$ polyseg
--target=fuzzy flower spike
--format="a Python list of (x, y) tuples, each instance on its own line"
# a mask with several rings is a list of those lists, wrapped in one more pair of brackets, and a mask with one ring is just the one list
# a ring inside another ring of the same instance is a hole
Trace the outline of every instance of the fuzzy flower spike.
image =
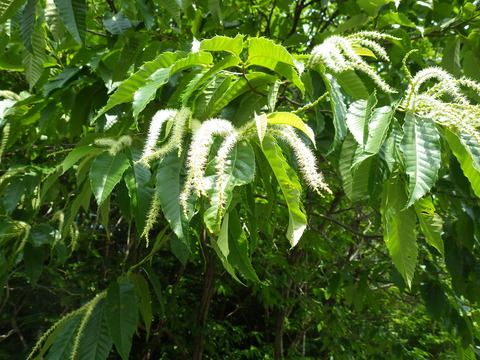
[[(166, 109), (158, 111), (153, 117), (150, 125), (147, 138), (141, 158), (138, 162), (148, 163), (166, 154), (170, 151), (177, 148), (180, 149), (186, 126), (187, 121), (191, 114), (189, 108), (183, 108), (179, 110)], [(170, 137), (160, 148), (157, 148), (157, 143), (163, 126), (168, 120), (173, 120), (173, 124)]]
[[(473, 136), (480, 143), (480, 106), (477, 104), (472, 104), (462, 90), (469, 89), (480, 95), (480, 84), (472, 80), (465, 78), (456, 79), (445, 71), (436, 67), (431, 67), (422, 70), (412, 78), (407, 92), (407, 96), (403, 106), (405, 110), (414, 112), (422, 116), (430, 118), (437, 123), (452, 129)], [(427, 89), (422, 91), (422, 87)], [(425, 85), (430, 84), (430, 87)]]
[(322, 174), (318, 171), (317, 162), (315, 156), (311, 149), (304, 143), (291, 126), (278, 126), (278, 125), (269, 129), (268, 132), (274, 136), (286, 142), (293, 150), (303, 177), (308, 186), (317, 192), (318, 194), (323, 196), (323, 192), (332, 193), (328, 186), (324, 181)]
[(226, 136), (217, 156), (217, 171), (219, 174), (223, 173), (226, 166), (226, 159), (230, 150), (231, 150), (237, 141), (238, 133), (230, 121), (222, 119), (211, 119), (202, 123), (200, 127), (194, 134), (190, 147), (187, 158), (186, 166), (188, 170), (188, 173), (184, 189), (180, 196), (180, 203), (186, 211), (187, 200), (194, 189), (199, 196), (206, 196), (205, 173), (210, 149), (214, 141), (214, 136)]
[(321, 44), (315, 47), (308, 62), (307, 66), (312, 67), (318, 64), (321, 64), (334, 73), (338, 73), (349, 70), (357, 70), (363, 72), (368, 76), (384, 91), (390, 93), (397, 92), (391, 87), (379, 76), (374, 68), (369, 65), (365, 61), (359, 54), (359, 49), (364, 48), (368, 49), (375, 56), (385, 61), (389, 61), (389, 57), (383, 47), (376, 41), (381, 40), (401, 40), (391, 35), (370, 31), (356, 33), (346, 37), (338, 36), (332, 36), (328, 38)]

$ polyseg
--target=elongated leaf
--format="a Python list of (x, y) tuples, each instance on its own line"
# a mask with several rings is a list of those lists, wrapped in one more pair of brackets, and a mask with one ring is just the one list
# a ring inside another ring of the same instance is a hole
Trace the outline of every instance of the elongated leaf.
[(140, 69), (120, 84), (116, 90), (109, 99), (107, 103), (102, 109), (97, 116), (97, 118), (115, 106), (122, 103), (132, 101), (137, 90), (144, 86), (149, 80), (151, 75), (160, 69), (169, 67), (175, 63), (179, 56), (177, 53), (166, 52), (157, 57), (155, 60), (148, 62), (141, 66)]
[(335, 129), (335, 133), (334, 140), (330, 148), (330, 152), (336, 149), (345, 137), (347, 133), (347, 127), (345, 121), (347, 113), (346, 106), (344, 102), (344, 97), (341, 92), (340, 87), (334, 77), (327, 73), (326, 72), (323, 76), (327, 89), (330, 93), (330, 101), (333, 113), (333, 121)]
[(249, 56), (247, 60), (247, 66), (252, 65), (262, 66), (276, 72), (282, 76), (290, 80), (303, 92), (305, 91), (305, 87), (298, 75), (292, 55), (283, 47), (274, 43), (273, 41), (265, 38), (252, 38), (249, 42)]
[[(170, 224), (172, 229), (178, 238), (183, 244), (184, 252), (186, 256), (181, 253), (175, 254), (182, 262), (186, 262), (190, 253), (189, 234), (189, 220), (185, 215), (179, 199), (182, 191), (185, 178), (183, 171), (183, 166), (186, 154), (186, 151), (183, 151), (180, 157), (176, 153), (172, 152), (166, 155), (160, 162), (157, 171), (156, 191), (165, 217)], [(193, 213), (193, 208), (189, 208), (187, 213)]]
[(217, 241), (212, 241), (211, 244), (217, 255), (221, 261), (223, 266), (232, 277), (238, 282), (243, 284), (237, 276), (235, 269), (232, 263), (227, 259), (230, 254), (229, 243), (229, 212), (224, 216), (219, 236)]
[(443, 257), (444, 255), (444, 245), (443, 240), (441, 236), (443, 229), (443, 221), (441, 217), (436, 213), (432, 200), (428, 198), (417, 199), (414, 206), (417, 216), (421, 230), (425, 236), (427, 243), (436, 248)]
[(72, 68), (67, 68), (63, 70), (63, 71), (47, 84), (44, 87), (44, 97), (48, 97), (51, 92), (56, 89), (60, 89), (65, 87), (67, 83), (69, 83), (81, 70), (81, 68), (75, 67), (70, 67)]
[(105, 150), (98, 148), (91, 145), (82, 145), (84, 146), (79, 146), (72, 150), (68, 154), (62, 163), (62, 173), (66, 172), (69, 169), (83, 157), (90, 154), (97, 154)]
[(368, 132), (368, 136), (367, 141), (365, 145), (365, 152), (372, 154), (378, 153), (381, 147), (386, 139), (389, 127), (392, 119), (395, 112), (395, 108), (388, 106), (384, 106), (375, 109), (371, 116), (369, 123)]
[(243, 49), (243, 43), (244, 35), (239, 34), (234, 38), (223, 36), (216, 36), (210, 39), (205, 39), (200, 42), (200, 50), (213, 51), (223, 51), (231, 53), (238, 57)]
[(385, 184), (382, 199), (381, 209), (382, 217), (382, 222), (384, 229), (384, 239), (395, 266), (404, 279), (407, 285), (411, 287), (415, 267), (417, 262), (418, 248), (415, 231), (416, 225), (416, 217), (415, 210), (411, 207), (405, 208), (407, 198), (404, 188), (404, 184), (396, 177), (394, 177)]
[(475, 140), (467, 135), (458, 135), (451, 132), (450, 130), (446, 129), (445, 132), (446, 138), (451, 149), (460, 164), (461, 167), (464, 174), (468, 179), (476, 196), (480, 197), (480, 155), (478, 150), (478, 146)]
[(300, 239), (307, 225), (307, 218), (302, 208), (301, 197), (301, 186), (294, 170), (288, 164), (280, 148), (274, 139), (269, 136), (265, 136), (262, 149), (265, 156), (271, 167), (286, 201), (289, 214), (289, 225), (287, 231), (287, 237), (291, 243), (292, 247), (296, 245)]
[(225, 216), (224, 224), (222, 224), (222, 233), (218, 240), (218, 246), (226, 260), (227, 266), (226, 265), (227, 272), (232, 267), (236, 269), (245, 278), (259, 283), (260, 281), (251, 263), (249, 256), (249, 251), (247, 238), (242, 228), (242, 225), (235, 210)]
[(170, 71), (172, 67), (158, 69), (149, 79), (148, 78), (149, 82), (137, 90), (134, 95), (132, 107), (134, 117), (137, 118), (140, 112), (145, 108), (147, 104), (155, 98), (157, 90), (163, 85), (168, 82), (170, 75)]
[(176, 61), (171, 70), (170, 75), (172, 75), (179, 71), (187, 69), (196, 66), (207, 66), (212, 64), (213, 58), (211, 54), (207, 52), (202, 51), (198, 53), (193, 53), (184, 58), (182, 58)]
[(107, 310), (107, 307), (105, 299), (101, 299), (96, 305), (84, 329), (80, 342), (78, 357), (79, 360), (102, 360), (106, 359), (112, 347), (113, 343), (109, 335), (105, 314)]
[(194, 92), (212, 76), (224, 69), (238, 65), (240, 61), (240, 58), (234, 55), (228, 55), (210, 68), (202, 74), (198, 74), (188, 85), (185, 90), (182, 96), (182, 102), (183, 106), (187, 106), (189, 98)]
[(212, 116), (219, 111), (226, 107), (232, 100), (248, 91), (252, 91), (252, 88), (257, 89), (262, 86), (267, 84), (274, 83), (276, 79), (274, 76), (267, 74), (259, 72), (254, 72), (246, 75), (246, 79), (242, 78), (232, 85), (218, 101), (216, 101), (210, 113), (205, 117), (208, 118)]
[(172, 17), (179, 27), (181, 27), (182, 22), (181, 24), (180, 8), (176, 0), (154, 0), (154, 2), (162, 7), (166, 8), (166, 9)]
[(23, 11), (22, 18), (20, 25), (20, 37), (25, 48), (33, 54), (33, 47), (32, 43), (34, 30), (36, 22), (36, 7), (39, 0), (28, 0)]
[(3, 204), (5, 208), (7, 214), (11, 214), (18, 204), (25, 191), (25, 183), (21, 177), (14, 177), (6, 188), (3, 195)]
[(138, 318), (138, 300), (135, 293), (135, 287), (131, 280), (127, 278), (121, 281), (120, 283), (116, 282), (111, 283), (107, 292), (107, 301), (106, 318), (110, 336), (118, 352), (123, 360), (128, 360), (131, 348), (133, 335), (137, 326)]
[(231, 200), (234, 187), (250, 183), (253, 179), (255, 171), (255, 158), (253, 150), (251, 146), (248, 142), (242, 142), (236, 144), (229, 154), (226, 163), (226, 168), (224, 174), (220, 176), (214, 175), (207, 177), (211, 185), (207, 191), (211, 206), (204, 212), (204, 220), (210, 232), (214, 234), (219, 234), (222, 220), (225, 210), (228, 206)]
[(336, 74), (335, 75), (336, 80), (341, 87), (343, 89), (351, 96), (356, 100), (364, 99), (368, 99), (370, 95), (362, 80), (358, 76), (353, 70), (349, 70)]
[(42, 27), (39, 21), (37, 21), (33, 32), (31, 41), (32, 45), (32, 52), (26, 50), (23, 52), (23, 56), (22, 63), (24, 67), (28, 84), (32, 88), (37, 82), (40, 78), (42, 74), (43, 70), (43, 66), (45, 58), (45, 41), (44, 32)]
[(132, 24), (129, 19), (125, 17), (125, 15), (120, 12), (114, 14), (107, 11), (104, 16), (103, 23), (108, 32), (114, 35), (125, 34), (127, 30), (131, 28)]
[(86, 19), (87, 5), (85, 0), (55, 0), (55, 4), (58, 10), (61, 19), (65, 27), (68, 31), (73, 37), (78, 44), (83, 45), (85, 40), (86, 32)]
[(248, 48), (249, 59), (246, 61), (249, 62), (252, 58), (259, 57), (269, 57), (276, 60), (292, 66), (295, 66), (294, 60), (292, 56), (283, 46), (276, 44), (270, 39), (259, 37), (261, 38), (250, 38)]
[(130, 203), (139, 233), (141, 234), (145, 226), (147, 214), (153, 197), (153, 189), (147, 185), (151, 175), (149, 169), (144, 165), (140, 163), (132, 166), (125, 171), (125, 182), (127, 186), (130, 199)]
[(29, 282), (33, 285), (35, 285), (43, 270), (43, 263), (44, 259), (43, 252), (43, 247), (35, 247), (29, 242), (27, 242), (24, 247), (23, 252), (23, 258), (25, 266), (25, 272), (29, 279)]
[(121, 179), (124, 172), (130, 165), (128, 159), (125, 154), (119, 153), (113, 156), (109, 152), (104, 152), (96, 157), (93, 161), (90, 173), (90, 180), (93, 193), (99, 206), (103, 203), (104, 200), (108, 197), (115, 186)]
[(430, 119), (415, 116), (412, 112), (408, 112), (405, 117), (404, 132), (404, 137), (401, 144), (405, 162), (406, 171), (409, 177), (409, 184), (408, 189), (409, 199), (406, 205), (408, 207), (412, 205), (416, 200), (424, 196), (431, 188), (435, 184), (441, 164), (440, 139), (435, 123)]
[(210, 11), (210, 13), (214, 20), (218, 25), (223, 26), (223, 14), (220, 0), (208, 0), (208, 7)]
[(363, 147), (367, 142), (370, 119), (372, 113), (372, 109), (376, 104), (377, 101), (374, 93), (366, 100), (357, 100), (351, 104), (346, 115), (346, 122), (348, 127), (350, 131), (353, 135), (356, 141)]
[(4, 22), (12, 17), (13, 17), (26, 1), (27, 0), (1, 0), (0, 3), (0, 23), (4, 23)]
[(73, 349), (74, 343), (78, 328), (80, 324), (81, 318), (81, 313), (69, 319), (58, 334), (45, 359), (48, 360), (69, 360)]
[(153, 269), (150, 265), (146, 264), (145, 263), (142, 267), (145, 271), (151, 283), (160, 306), (160, 314), (162, 318), (165, 316), (165, 300), (163, 296), (161, 286), (158, 277)]
[(275, 112), (267, 115), (269, 125), (270, 124), (281, 124), (293, 126), (301, 131), (306, 134), (315, 146), (315, 136), (313, 131), (308, 125), (304, 123), (302, 119), (296, 115), (292, 113), (286, 112)]
[[(342, 177), (344, 192), (350, 200), (355, 201), (364, 198), (368, 193), (369, 180), (372, 161), (371, 156), (364, 157), (361, 147), (355, 139), (352, 134), (348, 133), (343, 143), (340, 155), (339, 166), (340, 173)], [(362, 161), (358, 161), (360, 157)]]
[(145, 326), (147, 334), (147, 341), (149, 336), (152, 320), (153, 315), (152, 314), (151, 299), (151, 295), (148, 284), (146, 280), (142, 275), (138, 274), (132, 274), (132, 280), (134, 283), (137, 295), (139, 299), (139, 307)]
[(209, 88), (204, 91), (202, 102), (197, 102), (201, 106), (196, 107), (195, 116), (200, 119), (204, 119), (211, 114), (218, 100), (223, 97), (225, 92), (229, 87), (231, 83), (232, 79), (231, 77), (216, 77)]

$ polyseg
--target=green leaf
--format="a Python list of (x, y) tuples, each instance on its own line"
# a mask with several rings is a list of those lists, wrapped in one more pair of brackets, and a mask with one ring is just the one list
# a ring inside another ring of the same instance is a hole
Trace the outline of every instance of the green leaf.
[(105, 314), (107, 311), (106, 304), (106, 300), (102, 298), (96, 305), (92, 312), (84, 329), (80, 342), (78, 357), (79, 360), (105, 360), (109, 354), (113, 344), (112, 339), (110, 338)]
[(229, 87), (231, 83), (232, 79), (231, 77), (219, 77), (221, 76), (215, 78), (213, 82), (210, 84), (209, 88), (205, 89), (203, 96), (197, 104), (198, 105), (195, 110), (195, 117), (201, 119), (206, 119), (212, 112), (215, 107), (217, 101), (224, 96), (225, 92)]
[(443, 221), (441, 217), (436, 213), (432, 200), (429, 198), (424, 198), (416, 200), (414, 206), (417, 216), (421, 230), (425, 236), (427, 243), (436, 248), (443, 257), (444, 255), (444, 244), (443, 240), (441, 236), (443, 229)]
[(387, 137), (389, 126), (390, 128), (391, 121), (395, 113), (395, 107), (384, 106), (375, 109), (372, 114), (369, 123), (368, 132), (368, 136), (367, 141), (365, 145), (365, 152), (372, 154), (377, 154), (385, 141)]
[(212, 64), (213, 58), (211, 54), (207, 52), (201, 51), (201, 52), (189, 54), (187, 57), (177, 60), (170, 71), (170, 75), (172, 75), (179, 71), (180, 71), (196, 66), (208, 66)]
[(127, 102), (134, 100), (134, 96), (137, 90), (144, 86), (149, 81), (151, 76), (158, 70), (163, 68), (167, 68), (174, 64), (180, 55), (170, 52), (166, 52), (157, 57), (155, 60), (143, 64), (138, 71), (133, 74), (119, 85), (115, 92), (112, 94), (107, 103), (100, 111), (96, 118), (103, 114), (115, 106)]
[(159, 279), (155, 272), (151, 266), (145, 263), (142, 267), (145, 271), (151, 283), (160, 306), (160, 312), (162, 319), (165, 315), (165, 300), (163, 296)]
[(409, 198), (406, 207), (410, 206), (418, 199), (424, 196), (431, 188), (435, 184), (441, 164), (440, 137), (435, 124), (431, 119), (416, 116), (412, 113), (408, 112), (405, 117), (404, 130), (404, 136), (401, 145), (404, 156), (405, 166), (409, 179), (408, 190)]
[(106, 318), (110, 336), (118, 352), (123, 360), (128, 360), (132, 344), (132, 340), (138, 321), (138, 300), (135, 293), (135, 287), (131, 280), (127, 278), (120, 281), (120, 283), (116, 282), (111, 283), (107, 291), (107, 300)]
[(31, 90), (38, 81), (43, 73), (45, 56), (45, 41), (44, 32), (40, 22), (37, 21), (33, 31), (32, 40), (32, 47), (33, 51), (24, 50), (23, 55), (22, 63), (24, 67), (27, 81)]
[(115, 186), (121, 179), (124, 172), (130, 165), (126, 154), (120, 153), (112, 156), (109, 152), (104, 152), (96, 157), (93, 161), (90, 173), (90, 180), (93, 193), (99, 206), (103, 203), (103, 202), (110, 194)]
[(214, 20), (218, 25), (223, 26), (223, 14), (220, 0), (208, 0), (208, 8), (210, 11), (210, 13)]
[(181, 27), (182, 21), (181, 23), (180, 8), (176, 0), (154, 0), (154, 2), (158, 5), (167, 9), (167, 10), (170, 14), (179, 27)]
[(373, 107), (377, 104), (377, 100), (374, 92), (367, 100), (357, 100), (351, 104), (346, 115), (346, 123), (350, 131), (354, 137), (357, 142), (363, 147), (366, 143), (368, 138), (369, 123), (372, 112)]
[[(187, 152), (183, 151), (180, 158), (176, 152), (171, 152), (164, 157), (159, 163), (157, 173), (156, 191), (165, 217), (169, 223), (172, 229), (178, 238), (183, 244), (186, 252), (190, 254), (189, 233), (189, 219), (187, 219), (179, 200), (181, 192), (183, 191), (183, 185), (185, 178), (183, 165)], [(187, 213), (193, 213), (193, 208), (190, 208)], [(180, 258), (186, 261), (185, 256)]]
[(211, 54), (203, 51), (199, 53), (191, 54), (188, 57), (180, 59), (170, 66), (166, 68), (159, 69), (152, 74), (148, 79), (146, 84), (138, 89), (135, 93), (133, 104), (133, 112), (135, 119), (149, 102), (153, 100), (158, 89), (167, 82), (170, 77), (177, 72), (195, 66), (206, 66), (211, 64), (213, 58)]
[(148, 284), (146, 280), (142, 275), (138, 274), (132, 274), (131, 278), (134, 283), (137, 295), (139, 299), (139, 307), (145, 326), (147, 334), (147, 341), (149, 336), (153, 317), (151, 303), (151, 295)]
[(86, 32), (86, 19), (87, 5), (85, 0), (55, 0), (55, 4), (58, 10), (59, 15), (65, 27), (68, 31), (73, 37), (78, 44), (83, 45), (85, 40)]
[(232, 195), (233, 189), (237, 186), (244, 185), (250, 183), (253, 179), (255, 171), (255, 158), (253, 149), (248, 142), (244, 141), (236, 144), (230, 152), (227, 159), (225, 172), (221, 177), (214, 175), (207, 177), (211, 185), (207, 191), (210, 203), (210, 207), (204, 212), (204, 220), (206, 225), (211, 233), (218, 234), (224, 213), (232, 199)]
[(23, 11), (22, 15), (22, 19), (19, 26), (20, 37), (25, 48), (33, 54), (33, 43), (32, 45), (33, 35), (36, 23), (36, 7), (39, 0), (28, 0)]
[(249, 250), (247, 238), (240, 222), (237, 212), (234, 210), (225, 215), (221, 233), (218, 239), (217, 245), (225, 260), (224, 265), (227, 270), (238, 280), (238, 279), (231, 271), (232, 268), (236, 269), (244, 278), (260, 283), (260, 281), (251, 263), (249, 255)]
[(336, 149), (338, 145), (342, 142), (345, 137), (347, 133), (347, 127), (345, 121), (347, 115), (347, 111), (346, 106), (344, 102), (344, 97), (341, 91), (338, 83), (332, 75), (326, 73), (322, 74), (327, 88), (330, 94), (330, 100), (331, 106), (333, 113), (333, 120), (335, 131), (334, 141), (333, 142), (330, 149), (330, 152)]
[(296, 128), (301, 131), (307, 136), (315, 146), (315, 135), (313, 131), (309, 126), (304, 123), (302, 119), (295, 114), (287, 112), (274, 112), (267, 115), (269, 125), (270, 124), (278, 124), (289, 125)]
[(7, 214), (11, 214), (15, 209), (19, 203), (21, 198), (25, 192), (25, 184), (21, 177), (16, 177), (11, 180), (9, 185), (5, 189), (3, 196), (3, 204), (5, 208)]
[(232, 85), (229, 88), (224, 94), (223, 96), (216, 101), (209, 114), (205, 114), (207, 119), (223, 109), (234, 99), (248, 91), (253, 91), (252, 88), (257, 90), (264, 85), (274, 83), (276, 79), (274, 76), (260, 72), (254, 72), (246, 75), (246, 79), (242, 78), (238, 80)]
[(353, 70), (348, 70), (335, 74), (335, 77), (339, 85), (351, 96), (356, 100), (364, 99), (368, 99), (369, 95), (370, 95), (362, 80), (359, 77)]
[(84, 146), (79, 146), (70, 151), (62, 163), (62, 173), (66, 172), (69, 169), (75, 164), (83, 157), (87, 155), (97, 154), (102, 152), (105, 150), (89, 145), (82, 145)]
[(150, 76), (147, 83), (136, 91), (133, 98), (133, 102), (132, 106), (134, 118), (137, 118), (139, 114), (146, 106), (150, 102), (155, 98), (157, 90), (166, 83), (167, 83), (170, 77), (170, 71), (172, 67), (168, 67), (159, 69), (154, 73)]
[(238, 282), (243, 284), (237, 276), (233, 264), (227, 259), (230, 253), (229, 244), (229, 212), (224, 216), (220, 232), (217, 241), (212, 241), (211, 244), (217, 255), (221, 261), (223, 266), (232, 277)]
[(35, 285), (43, 270), (43, 260), (44, 262), (43, 249), (40, 247), (34, 247), (29, 241), (25, 245), (23, 253), (23, 258), (25, 265), (25, 271), (29, 279), (31, 285)]
[(357, 201), (367, 196), (372, 159), (372, 156), (363, 156), (364, 154), (360, 146), (351, 133), (348, 133), (343, 143), (340, 155), (339, 166), (340, 173), (343, 181), (343, 188), (346, 195), (351, 201)]
[(224, 69), (238, 65), (240, 61), (240, 58), (234, 55), (228, 55), (215, 64), (206, 71), (201, 74), (198, 74), (187, 86), (182, 96), (182, 102), (183, 106), (187, 106), (188, 104), (189, 97), (203, 84), (211, 77), (219, 72)]
[(107, 31), (112, 34), (115, 35), (125, 34), (132, 26), (132, 24), (128, 18), (120, 12), (114, 14), (110, 12), (106, 12), (103, 19), (103, 23)]
[(395, 266), (409, 287), (411, 286), (415, 268), (417, 262), (418, 248), (415, 231), (416, 225), (416, 217), (415, 210), (411, 207), (405, 208), (407, 198), (405, 191), (404, 184), (399, 180), (398, 176), (394, 176), (385, 184), (382, 196), (382, 202), (380, 210), (382, 214), (382, 224), (384, 228), (384, 239)]
[(0, 23), (4, 23), (7, 20), (14, 16), (26, 1), (27, 0), (0, 0)]
[(140, 163), (128, 168), (125, 172), (125, 182), (127, 186), (130, 199), (130, 203), (137, 226), (138, 231), (141, 235), (145, 226), (147, 216), (153, 195), (153, 189), (146, 184), (150, 181), (151, 175), (149, 169), (144, 164)]
[(305, 91), (305, 87), (298, 75), (292, 55), (283, 47), (274, 43), (273, 41), (265, 38), (252, 38), (249, 42), (249, 47), (248, 49), (249, 55), (246, 66), (255, 65), (265, 67), (275, 72), (288, 79), (303, 92)]
[(451, 149), (460, 164), (461, 167), (464, 174), (469, 180), (473, 190), (477, 197), (480, 197), (480, 152), (478, 149), (478, 144), (475, 139), (471, 136), (463, 134), (461, 135), (455, 134), (449, 130), (445, 129), (446, 138)]
[(67, 322), (62, 328), (55, 339), (53, 344), (47, 354), (45, 360), (70, 360), (74, 344), (75, 339), (77, 335), (77, 331), (80, 324), (82, 318), (81, 314), (71, 317)]
[(238, 57), (243, 49), (243, 41), (244, 35), (239, 34), (234, 38), (223, 36), (216, 36), (210, 39), (205, 39), (200, 42), (200, 50), (213, 51), (223, 51), (231, 53)]
[(77, 67), (65, 68), (59, 75), (58, 75), (52, 80), (44, 86), (44, 96), (47, 98), (53, 90), (65, 88), (68, 83), (80, 73), (81, 68)]
[(292, 247), (296, 245), (300, 239), (307, 225), (307, 218), (302, 208), (301, 195), (301, 186), (294, 170), (288, 164), (280, 148), (273, 137), (268, 136), (264, 138), (262, 151), (271, 167), (286, 201), (289, 215), (289, 224), (287, 232), (287, 237), (291, 243)]

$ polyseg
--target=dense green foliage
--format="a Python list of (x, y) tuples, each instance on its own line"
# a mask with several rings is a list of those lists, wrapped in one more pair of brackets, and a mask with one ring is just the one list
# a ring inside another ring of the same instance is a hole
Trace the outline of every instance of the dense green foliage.
[(0, 358), (10, 359), (384, 359), (480, 359), (480, 241), (480, 105), (480, 5), (478, 1), (302, 0), (292, 1), (149, 0), (92, 2), (83, 0), (0, 0), (0, 156)]

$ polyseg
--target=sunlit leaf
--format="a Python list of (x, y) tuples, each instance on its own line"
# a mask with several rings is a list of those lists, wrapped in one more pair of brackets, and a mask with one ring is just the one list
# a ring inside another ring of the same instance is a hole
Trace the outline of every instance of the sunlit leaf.
[(85, 40), (86, 32), (86, 19), (87, 5), (85, 0), (55, 0), (55, 4), (58, 10), (61, 19), (69, 33), (70, 33), (78, 44), (83, 45)]
[(301, 195), (301, 186), (294, 170), (288, 164), (279, 146), (273, 138), (268, 136), (264, 138), (262, 150), (273, 171), (288, 207), (289, 217), (289, 223), (287, 231), (287, 235), (292, 247), (296, 245), (300, 239), (307, 225), (307, 218), (302, 208)]
[(96, 156), (93, 162), (90, 173), (90, 180), (92, 188), (92, 191), (98, 204), (101, 205), (105, 199), (109, 196), (115, 186), (121, 179), (124, 172), (130, 165), (128, 159), (125, 154), (121, 153), (112, 156), (108, 151)]
[(440, 144), (440, 138), (435, 123), (430, 119), (419, 117), (409, 112), (405, 115), (404, 133), (404, 137), (402, 141), (402, 149), (404, 156), (406, 171), (409, 178), (409, 184), (408, 189), (409, 199), (406, 205), (408, 207), (412, 205), (416, 200), (424, 196), (432, 187), (436, 182), (438, 171), (441, 165)]

